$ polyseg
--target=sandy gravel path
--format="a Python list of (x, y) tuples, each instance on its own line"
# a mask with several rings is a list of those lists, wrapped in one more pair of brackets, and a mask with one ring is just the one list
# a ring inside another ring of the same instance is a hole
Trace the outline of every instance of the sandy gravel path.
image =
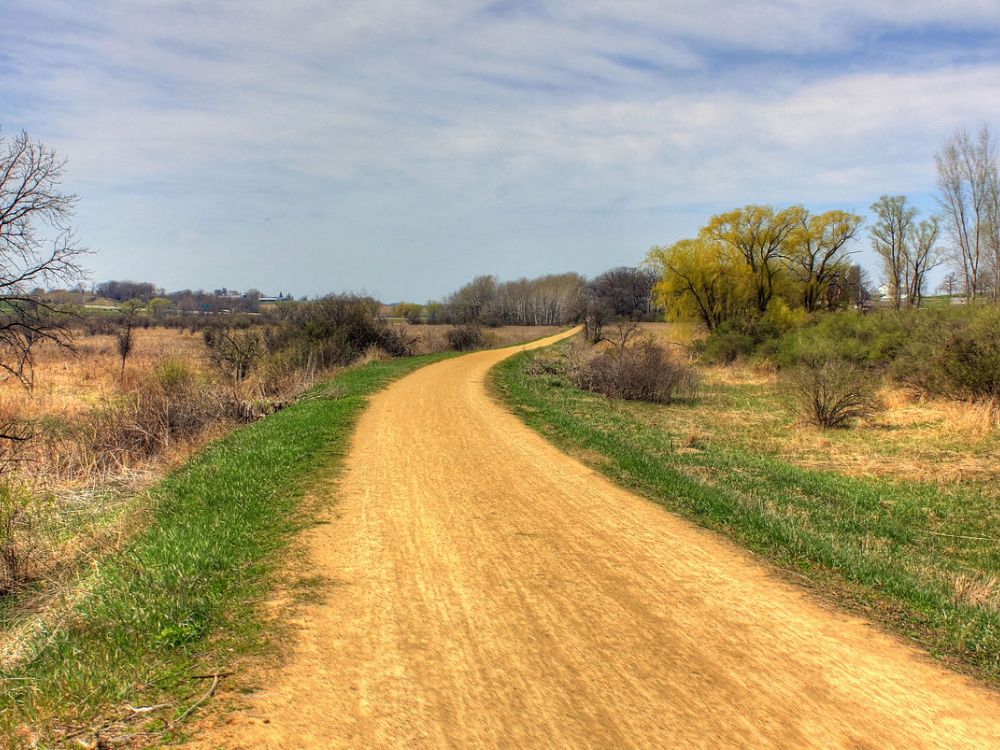
[(688, 748), (845, 747), (849, 748), (1000, 747), (1000, 699), (932, 662), (863, 621), (823, 607), (733, 546), (616, 487), (552, 447), (489, 398), (484, 381), (487, 370), (519, 347), (451, 359), (419, 370), (375, 397), (358, 426), (344, 477), (336, 488), (331, 522), (306, 534), (316, 571), (336, 582), (325, 602), (305, 608), (291, 659), (265, 689), (208, 731), (196, 746), (232, 748)]

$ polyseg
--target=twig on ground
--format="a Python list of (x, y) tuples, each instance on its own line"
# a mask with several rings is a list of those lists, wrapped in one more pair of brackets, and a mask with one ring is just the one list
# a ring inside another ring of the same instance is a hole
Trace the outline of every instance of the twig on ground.
[(190, 706), (179, 716), (169, 723), (173, 725), (184, 721), (193, 711), (210, 698), (215, 691), (219, 683), (220, 679), (221, 673), (216, 673), (212, 675), (213, 682), (211, 686), (205, 694)]
[(989, 537), (978, 536), (958, 535), (932, 531), (928, 531), (931, 535), (953, 538), (972, 540), (994, 542), (1000, 542), (1000, 539)]

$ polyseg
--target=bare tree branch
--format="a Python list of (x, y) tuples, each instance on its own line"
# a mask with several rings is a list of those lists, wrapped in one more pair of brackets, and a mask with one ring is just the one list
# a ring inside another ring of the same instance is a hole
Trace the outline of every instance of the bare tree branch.
[[(85, 276), (80, 259), (87, 251), (77, 243), (72, 224), (77, 196), (62, 192), (61, 185), (65, 163), (53, 150), (29, 138), (25, 131), (10, 140), (0, 136), (0, 370), (30, 388), (33, 380), (33, 349), (44, 340), (60, 346), (71, 346), (70, 332), (66, 325), (66, 313), (32, 296), (31, 290), (39, 286), (76, 282)], [(0, 435), (0, 441), (13, 439), (6, 433)]]

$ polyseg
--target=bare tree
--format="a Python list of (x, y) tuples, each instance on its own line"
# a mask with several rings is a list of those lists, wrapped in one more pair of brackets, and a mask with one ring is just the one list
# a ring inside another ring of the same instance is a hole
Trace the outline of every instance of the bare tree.
[(994, 167), (993, 178), (988, 192), (987, 207), (986, 256), (984, 280), (988, 287), (988, 293), (994, 302), (1000, 300), (1000, 180)]
[(645, 317), (649, 315), (652, 309), (652, 291), (657, 279), (656, 274), (650, 269), (620, 266), (604, 272), (590, 281), (585, 290), (585, 298), (598, 300), (611, 310), (612, 315), (617, 318)]
[(906, 196), (890, 196), (884, 195), (870, 207), (876, 219), (869, 229), (873, 248), (881, 259), (890, 297), (895, 309), (899, 310), (907, 294), (908, 282), (907, 275), (909, 266), (907, 244), (912, 232), (912, 225), (916, 215), (916, 209), (908, 206)]
[(949, 140), (935, 157), (940, 194), (939, 199), (952, 243), (951, 253), (953, 265), (963, 276), (966, 293), (970, 300), (975, 300), (980, 290), (984, 258), (990, 247), (1000, 245), (1000, 241), (989, 236), (991, 231), (995, 235), (997, 228), (989, 219), (997, 214), (996, 205), (998, 172), (996, 143), (988, 127), (984, 126), (974, 140), (965, 129), (960, 131)]
[(122, 316), (116, 334), (117, 348), (121, 360), (120, 379), (124, 381), (126, 361), (128, 357), (132, 352), (134, 347), (134, 334), (135, 318), (143, 304), (138, 299), (126, 301), (120, 308)]
[(57, 282), (71, 283), (83, 277), (78, 257), (86, 251), (77, 244), (71, 222), (77, 197), (60, 191), (65, 162), (52, 150), (23, 133), (11, 139), (0, 137), (0, 370), (30, 388), (33, 377), (33, 349), (39, 343), (47, 340), (66, 347), (71, 343), (64, 315), (31, 293), (32, 289)]
[(937, 287), (937, 291), (942, 292), (948, 296), (949, 298), (955, 295), (956, 291), (958, 288), (958, 279), (955, 272), (951, 271), (945, 276)]
[(919, 306), (926, 288), (928, 272), (939, 265), (942, 261), (937, 245), (940, 229), (938, 217), (932, 216), (928, 220), (924, 220), (917, 224), (911, 224), (908, 240), (905, 245), (906, 278), (907, 286), (907, 300), (910, 305)]

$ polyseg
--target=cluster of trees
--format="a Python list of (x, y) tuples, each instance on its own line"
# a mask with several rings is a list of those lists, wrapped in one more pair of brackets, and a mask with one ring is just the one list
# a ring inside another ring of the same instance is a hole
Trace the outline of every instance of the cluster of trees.
[(440, 302), (433, 301), (423, 305), (405, 302), (394, 305), (393, 315), (414, 323), (474, 324), (487, 326), (512, 325), (562, 325), (591, 318), (599, 324), (618, 319), (651, 319), (660, 313), (653, 299), (653, 287), (657, 278), (651, 270), (624, 266), (610, 269), (589, 281), (577, 273), (553, 274), (536, 278), (502, 282), (494, 276), (477, 277)]
[(258, 311), (261, 294), (258, 290), (250, 290), (242, 295), (231, 293), (224, 288), (212, 291), (186, 289), (168, 293), (151, 282), (142, 282), (113, 280), (100, 283), (94, 289), (95, 294), (100, 297), (120, 302), (135, 300), (145, 303), (150, 314), (157, 318), (176, 313), (188, 314), (198, 312), (217, 312), (252, 313)]
[(582, 275), (567, 273), (503, 282), (492, 276), (481, 276), (462, 287), (445, 300), (438, 316), (444, 322), (463, 324), (473, 322), (489, 326), (508, 325), (559, 325), (572, 321), (577, 313), (579, 299), (586, 282)]
[(786, 307), (800, 307), (810, 312), (823, 308), (834, 308), (863, 300), (866, 294), (863, 272), (847, 262), (849, 242), (858, 234), (864, 219), (857, 215), (837, 210), (814, 215), (799, 205), (777, 211), (772, 206), (751, 205), (711, 217), (695, 238), (682, 240), (669, 246), (654, 246), (647, 256), (647, 266), (656, 272), (655, 297), (671, 317), (699, 318), (710, 331), (738, 316), (762, 316), (778, 303)]
[[(672, 316), (698, 318), (712, 331), (731, 319), (763, 316), (777, 304), (812, 312), (863, 303), (870, 293), (863, 270), (848, 260), (863, 223), (862, 217), (841, 210), (813, 215), (800, 205), (778, 210), (769, 206), (751, 205), (712, 217), (694, 238), (650, 250), (646, 263), (659, 275), (654, 294)], [(928, 291), (930, 271), (947, 262), (952, 268), (943, 287), (949, 294), (961, 294), (971, 301), (1000, 298), (1000, 180), (996, 142), (987, 126), (974, 137), (962, 130), (952, 137), (936, 156), (940, 212), (920, 221), (918, 210), (903, 196), (883, 196), (871, 206), (873, 218), (868, 230), (871, 245), (879, 259), (888, 302), (895, 309), (919, 306)]]
[(97, 284), (94, 289), (95, 294), (106, 299), (122, 302), (132, 300), (139, 300), (146, 303), (157, 296), (164, 296), (165, 291), (154, 284), (149, 282), (137, 282), (129, 280), (111, 280)]
[(886, 281), (887, 296), (894, 309), (919, 306), (926, 291), (928, 273), (940, 264), (943, 257), (937, 244), (940, 233), (939, 219), (935, 216), (917, 223), (918, 210), (908, 205), (906, 196), (890, 196), (884, 195), (870, 207), (875, 218), (869, 230), (872, 246), (882, 263), (882, 271)]

